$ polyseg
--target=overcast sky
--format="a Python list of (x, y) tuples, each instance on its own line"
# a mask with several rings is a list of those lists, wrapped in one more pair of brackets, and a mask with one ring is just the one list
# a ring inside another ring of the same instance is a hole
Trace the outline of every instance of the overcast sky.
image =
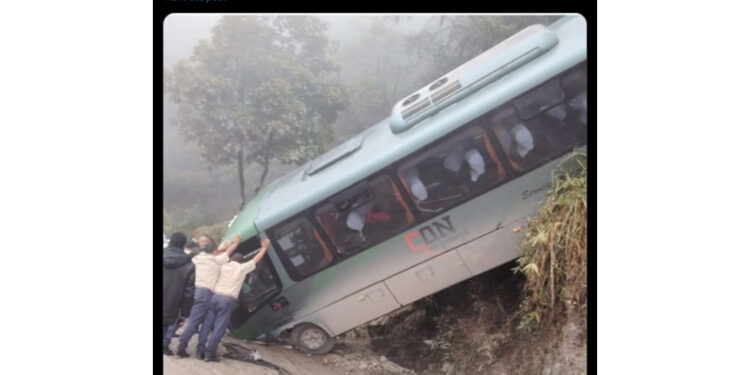
[[(164, 26), (164, 67), (171, 67), (181, 58), (188, 58), (198, 40), (210, 38), (210, 29), (224, 15), (220, 14), (172, 14), (165, 19)], [(343, 45), (352, 40), (362, 32), (367, 23), (366, 19), (372, 17), (379, 17), (374, 15), (318, 15), (321, 19), (329, 25), (328, 32), (330, 39), (338, 41)], [(399, 24), (400, 29), (406, 31), (412, 31), (422, 26), (429, 16), (421, 15), (415, 15)]]

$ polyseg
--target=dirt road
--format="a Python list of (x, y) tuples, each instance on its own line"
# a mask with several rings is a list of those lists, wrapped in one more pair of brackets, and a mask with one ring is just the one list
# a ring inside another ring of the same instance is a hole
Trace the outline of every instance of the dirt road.
[[(331, 353), (321, 356), (315, 356), (307, 355), (289, 347), (277, 345), (271, 346), (248, 343), (225, 335), (222, 342), (239, 344), (245, 347), (258, 350), (263, 359), (285, 369), (293, 375), (358, 375), (381, 374), (385, 375), (413, 373), (366, 349), (354, 350), (337, 346)], [(197, 335), (192, 338), (188, 348), (189, 358), (182, 358), (175, 356), (164, 356), (164, 375), (275, 375), (279, 373), (275, 370), (240, 361), (224, 358), (218, 363), (208, 363), (194, 357)], [(174, 338), (170, 346), (175, 352), (178, 339)], [(222, 356), (225, 352), (225, 348), (220, 346), (218, 355)]]

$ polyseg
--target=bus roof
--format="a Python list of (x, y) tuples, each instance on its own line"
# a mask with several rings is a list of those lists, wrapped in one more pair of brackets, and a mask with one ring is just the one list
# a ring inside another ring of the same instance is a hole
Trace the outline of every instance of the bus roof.
[(225, 239), (240, 233), (244, 239), (255, 236), (259, 230), (265, 230), (314, 205), (395, 162), (531, 88), (562, 72), (586, 59), (586, 21), (581, 15), (564, 17), (548, 27), (555, 31), (559, 39), (558, 45), (543, 55), (420, 123), (397, 135), (392, 132), (387, 118), (314, 160), (298, 168), (265, 187), (231, 223)]

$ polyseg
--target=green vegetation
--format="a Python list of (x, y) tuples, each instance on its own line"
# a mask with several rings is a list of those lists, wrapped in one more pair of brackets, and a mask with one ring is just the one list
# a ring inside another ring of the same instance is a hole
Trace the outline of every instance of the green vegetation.
[(203, 159), (212, 167), (237, 164), (241, 198), (240, 209), (245, 203), (245, 164), (257, 163), (262, 170), (255, 192), (263, 186), (271, 163), (275, 160), (285, 164), (301, 164), (328, 148), (327, 142), (331, 136), (330, 126), (347, 103), (344, 86), (334, 75), (340, 68), (329, 59), (332, 47), (325, 32), (326, 26), (317, 17), (243, 16), (222, 17), (212, 30), (211, 40), (200, 40), (189, 59), (180, 60), (172, 69), (165, 70), (165, 88), (171, 99), (177, 106), (177, 111), (172, 121), (179, 127), (184, 138), (198, 145)]
[(196, 43), (193, 53), (165, 70), (165, 130), (164, 205), (177, 227), (184, 228), (215, 223), (232, 217), (256, 189), (387, 117), (398, 100), (530, 24), (553, 22), (557, 16), (358, 16), (341, 18), (342, 25), (355, 20), (357, 25), (336, 33), (318, 17), (296, 16), (225, 16), (215, 25), (209, 37)]
[(549, 24), (561, 17), (558, 16), (433, 16), (419, 32), (408, 35), (408, 49), (424, 63), (431, 67), (422, 77), (423, 83), (436, 79), (505, 39), (511, 36), (524, 28), (533, 24)]
[(587, 286), (586, 282), (587, 248), (587, 158), (584, 152), (574, 151), (552, 175), (552, 185), (547, 197), (533, 218), (521, 247), (522, 255), (517, 262), (504, 265), (418, 301), (407, 309), (402, 309), (386, 319), (384, 324), (369, 328), (373, 348), (398, 364), (419, 371), (428, 371), (449, 368), (460, 374), (490, 373), (531, 374), (549, 373), (578, 375), (585, 367)]
[(518, 260), (518, 271), (523, 272), (527, 279), (520, 311), (521, 321), (519, 328), (528, 330), (538, 326), (553, 323), (553, 320), (573, 310), (585, 313), (587, 290), (587, 158), (582, 152), (574, 152), (554, 174), (550, 193), (536, 215), (530, 220), (530, 227), (521, 249), (522, 255)]
[(195, 227), (195, 229), (185, 232), (193, 238), (197, 239), (201, 234), (207, 234), (216, 241), (221, 241), (226, 231), (228, 226), (229, 220), (222, 222), (211, 225)]

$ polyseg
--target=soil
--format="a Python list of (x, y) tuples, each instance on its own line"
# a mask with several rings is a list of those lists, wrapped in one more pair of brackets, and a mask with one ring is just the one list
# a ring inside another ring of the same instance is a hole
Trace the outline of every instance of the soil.
[[(288, 345), (261, 345), (242, 341), (226, 335), (221, 342), (237, 344), (249, 349), (254, 349), (258, 351), (262, 359), (283, 368), (293, 375), (361, 375), (378, 374), (382, 375), (413, 374), (414, 372), (403, 368), (366, 348), (338, 343), (330, 353), (320, 356), (314, 356), (302, 353)], [(171, 375), (272, 375), (279, 374), (276, 370), (240, 361), (224, 358), (218, 363), (207, 363), (194, 357), (197, 335), (192, 338), (187, 350), (191, 357), (187, 358), (182, 358), (175, 356), (164, 356), (164, 375)], [(225, 353), (226, 349), (221, 344), (218, 351), (219, 358)], [(171, 350), (176, 351), (177, 341), (176, 337), (171, 344)]]
[[(575, 313), (568, 314), (566, 319), (541, 332), (519, 337), (513, 333), (524, 280), (522, 275), (512, 272), (511, 266), (504, 266), (490, 271), (407, 306), (340, 336), (331, 353), (319, 356), (308, 355), (293, 349), (290, 345), (249, 343), (227, 336), (222, 341), (258, 350), (263, 359), (281, 367), (293, 375), (406, 374), (432, 375), (457, 374), (556, 374), (569, 375), (586, 373), (586, 317)], [(164, 373), (168, 375), (199, 375), (208, 374), (227, 375), (278, 374), (275, 370), (223, 357), (220, 363), (207, 363), (192, 357), (183, 359), (175, 356), (164, 356)], [(188, 348), (189, 353), (194, 354), (197, 337), (193, 337)], [(175, 338), (171, 345), (173, 352), (177, 346)], [(219, 356), (223, 355), (225, 348), (219, 347)]]

